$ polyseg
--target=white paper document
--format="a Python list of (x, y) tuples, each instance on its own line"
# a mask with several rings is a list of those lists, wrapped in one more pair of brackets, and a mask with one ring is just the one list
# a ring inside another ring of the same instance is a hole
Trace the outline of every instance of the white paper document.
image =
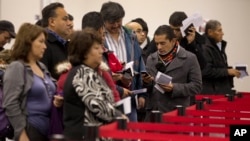
[(168, 75), (158, 71), (156, 76), (155, 79), (155, 83), (156, 83), (154, 87), (159, 91), (162, 93), (164, 93), (164, 90), (158, 85), (161, 84), (167, 84), (171, 83), (172, 79), (172, 77)]
[(135, 98), (136, 108), (139, 109), (139, 106), (138, 95), (135, 95)]
[(155, 84), (154, 86), (157, 90), (163, 94), (164, 94), (164, 90), (158, 85), (160, 84)]
[(128, 114), (131, 113), (131, 97), (130, 96), (125, 98), (124, 98), (117, 102), (116, 101), (116, 105), (114, 106), (118, 107), (122, 106), (123, 108), (124, 114)]
[(136, 94), (145, 93), (147, 92), (147, 88), (142, 88), (144, 89), (140, 89), (131, 91), (133, 95), (134, 93), (135, 97), (136, 108), (139, 109), (138, 95)]
[(171, 83), (172, 79), (172, 77), (159, 71), (158, 70), (156, 77), (155, 78), (155, 82), (159, 84), (167, 84)]
[(144, 89), (140, 89), (131, 91), (133, 95), (134, 94), (138, 94), (147, 92), (147, 88), (142, 88)]
[(235, 64), (235, 69), (239, 70), (241, 74), (239, 78), (242, 78), (248, 76), (247, 65), (248, 64), (237, 64), (236, 66)]
[(187, 35), (186, 34), (185, 32), (190, 26), (191, 25), (195, 27), (198, 27), (202, 25), (203, 24), (203, 20), (202, 16), (198, 13), (196, 13), (191, 16), (182, 21), (182, 25), (184, 25), (180, 28), (181, 32), (181, 33), (183, 37)]
[(134, 68), (133, 70), (134, 61), (133, 61), (126, 63), (124, 70), (125, 68), (125, 70), (130, 69), (131, 71), (132, 76), (134, 76)]

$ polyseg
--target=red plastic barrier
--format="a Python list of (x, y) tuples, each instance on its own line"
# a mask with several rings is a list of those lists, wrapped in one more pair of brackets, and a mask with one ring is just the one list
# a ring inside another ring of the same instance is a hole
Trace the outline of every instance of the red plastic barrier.
[[(121, 139), (139, 139), (145, 141), (182, 141), (186, 140), (193, 141), (229, 141), (228, 137), (223, 138), (219, 137), (213, 137), (203, 136), (205, 137), (197, 136), (190, 136), (186, 134), (183, 134), (183, 130), (189, 130), (191, 131), (190, 127), (186, 126), (175, 126), (177, 127), (166, 125), (167, 124), (147, 123), (128, 123), (128, 128), (125, 130), (117, 130), (118, 124), (117, 122), (111, 124), (102, 126), (99, 129), (100, 137), (104, 138)], [(228, 129), (222, 129), (224, 128), (219, 129), (213, 128), (211, 128), (206, 131), (210, 130), (215, 129), (216, 131), (224, 133), (229, 133)], [(178, 128), (182, 130), (178, 133), (182, 132), (182, 134), (166, 133), (164, 132), (169, 131), (179, 130), (178, 129)], [(199, 127), (195, 127), (192, 129), (199, 131)], [(200, 127), (203, 132), (204, 128)], [(173, 128), (173, 130), (170, 130), (170, 128)]]

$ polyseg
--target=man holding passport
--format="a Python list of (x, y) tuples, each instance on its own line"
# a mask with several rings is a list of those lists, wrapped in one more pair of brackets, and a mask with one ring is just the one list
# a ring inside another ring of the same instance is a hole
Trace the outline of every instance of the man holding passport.
[[(201, 92), (202, 87), (202, 83), (201, 72), (196, 56), (188, 51), (178, 44), (177, 39), (172, 28), (167, 25), (163, 25), (158, 27), (154, 34), (154, 40), (156, 44), (157, 48), (156, 52), (152, 54), (147, 58), (146, 69), (149, 75), (144, 75), (144, 83), (148, 90), (149, 98), (146, 108), (147, 108), (146, 121), (149, 121), (151, 112), (155, 110), (158, 110), (163, 113), (171, 111), (175, 109), (177, 105), (188, 106), (190, 105), (190, 97)], [(159, 77), (164, 77), (163, 79)]]

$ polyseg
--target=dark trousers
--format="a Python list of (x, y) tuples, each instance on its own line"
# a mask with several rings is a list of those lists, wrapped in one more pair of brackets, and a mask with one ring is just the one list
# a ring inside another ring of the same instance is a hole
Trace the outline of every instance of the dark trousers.
[(26, 126), (26, 131), (30, 141), (49, 141), (49, 138), (46, 136), (40, 133), (38, 130), (28, 123), (27, 128)]

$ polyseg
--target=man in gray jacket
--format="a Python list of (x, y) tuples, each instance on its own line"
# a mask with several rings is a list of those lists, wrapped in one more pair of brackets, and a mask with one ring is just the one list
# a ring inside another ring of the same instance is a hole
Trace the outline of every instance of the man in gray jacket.
[[(154, 34), (154, 40), (157, 47), (157, 51), (149, 56), (147, 60), (146, 66), (147, 72), (151, 75), (147, 76), (144, 76), (144, 81), (145, 85), (147, 85), (149, 93), (149, 101), (146, 106), (147, 110), (146, 120), (148, 120), (151, 110), (158, 110), (163, 113), (168, 112), (175, 109), (176, 105), (189, 106), (190, 102), (190, 97), (201, 92), (202, 86), (202, 82), (201, 71), (196, 56), (183, 48), (178, 43), (174, 33), (171, 27), (167, 25), (163, 25), (158, 27)], [(156, 76), (159, 72), (163, 73), (173, 78), (170, 83), (158, 83), (153, 81)], [(159, 89), (164, 90), (160, 92)], [(156, 86), (159, 86), (157, 90)]]

